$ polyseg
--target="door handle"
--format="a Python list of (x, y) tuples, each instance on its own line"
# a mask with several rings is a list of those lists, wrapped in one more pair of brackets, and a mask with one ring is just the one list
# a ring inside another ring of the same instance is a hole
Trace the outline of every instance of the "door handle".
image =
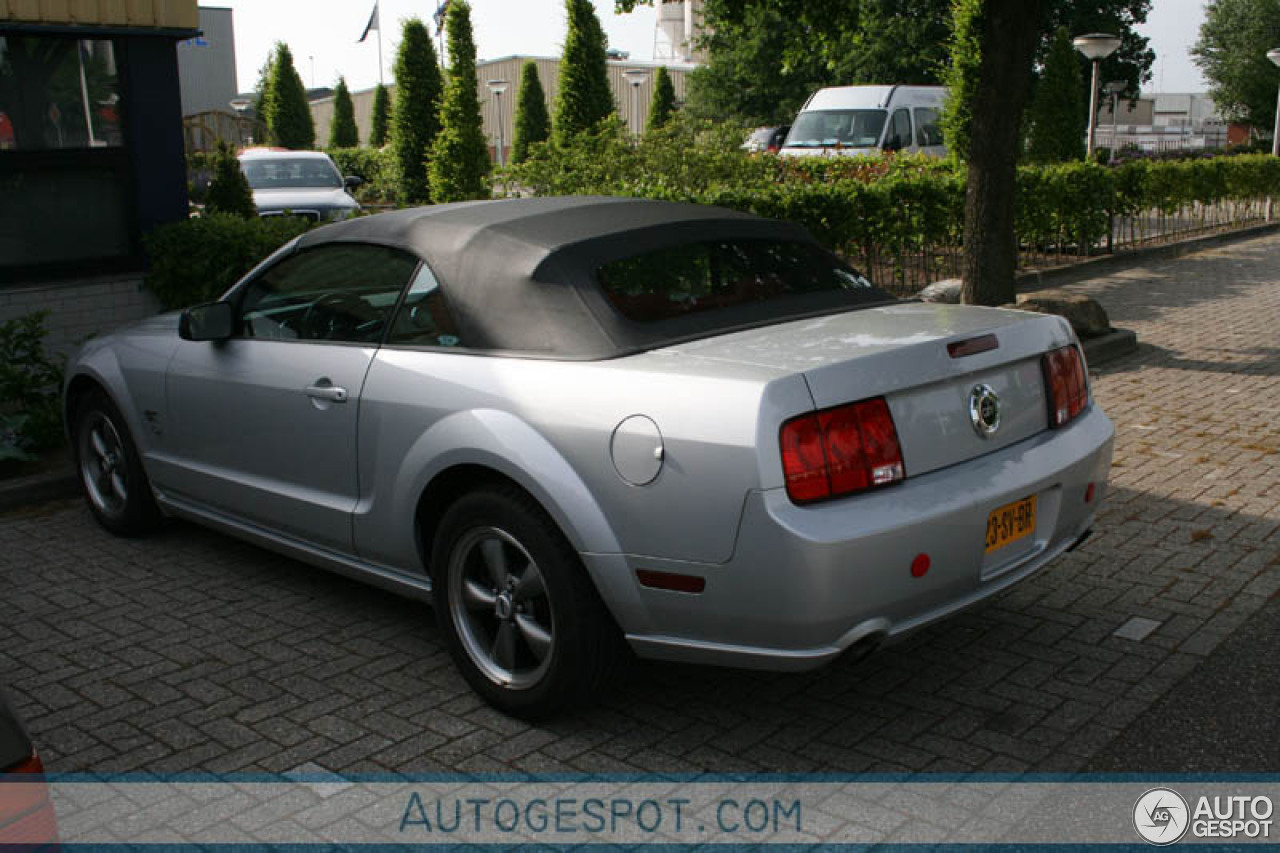
[(336, 403), (345, 403), (348, 399), (348, 391), (344, 388), (328, 384), (314, 384), (309, 386), (305, 390), (306, 394), (314, 399), (318, 399)]

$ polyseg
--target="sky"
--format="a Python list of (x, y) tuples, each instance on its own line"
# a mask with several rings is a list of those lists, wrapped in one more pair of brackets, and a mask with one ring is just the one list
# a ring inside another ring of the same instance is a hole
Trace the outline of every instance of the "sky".
[[(373, 8), (373, 0), (209, 0), (208, 5), (233, 8), (239, 90), (250, 91), (276, 39), (288, 42), (306, 86), (332, 86), (342, 73), (353, 90), (369, 88), (378, 81), (378, 55), (376, 32), (362, 44), (356, 44)], [(470, 0), (479, 59), (491, 59), (514, 54), (557, 56), (564, 37), (566, 22), (563, 0)], [(1205, 82), (1188, 54), (1203, 20), (1203, 0), (1154, 0), (1147, 24), (1140, 28), (1157, 54), (1149, 92), (1204, 92)], [(634, 59), (652, 59), (656, 10), (645, 5), (628, 15), (614, 15), (613, 0), (593, 0), (612, 46), (630, 52)], [(435, 31), (430, 19), (437, 0), (379, 0), (382, 35), (384, 75), (389, 82), (401, 21), (417, 14)]]

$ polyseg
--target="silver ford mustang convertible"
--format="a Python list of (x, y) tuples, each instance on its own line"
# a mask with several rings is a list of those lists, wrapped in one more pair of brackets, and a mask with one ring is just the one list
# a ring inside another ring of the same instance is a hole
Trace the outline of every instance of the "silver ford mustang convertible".
[(94, 516), (114, 534), (140, 534), (171, 515), (209, 525), (322, 567), (435, 602), (442, 632), (463, 675), (486, 700), (513, 715), (540, 716), (599, 687), (627, 646), (642, 657), (779, 670), (809, 669), (945, 616), (1026, 578), (1088, 535), (1107, 482), (1114, 428), (1091, 399), (1083, 356), (1066, 321), (1017, 311), (896, 301), (817, 244), (801, 227), (710, 207), (637, 200), (580, 197), (463, 203), (388, 213), (318, 228), (282, 247), (217, 301), (153, 319), (87, 343), (67, 371), (66, 408), (78, 468)]

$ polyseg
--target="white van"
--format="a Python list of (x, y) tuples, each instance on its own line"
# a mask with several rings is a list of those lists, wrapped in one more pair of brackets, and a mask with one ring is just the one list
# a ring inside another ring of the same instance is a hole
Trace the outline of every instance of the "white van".
[(945, 87), (900, 85), (886, 86), (865, 85), (823, 88), (810, 97), (798, 115), (779, 153), (785, 156), (803, 156), (824, 154), (851, 156), (890, 151), (906, 151), (942, 157), (946, 155), (940, 124), (941, 114), (947, 91)]

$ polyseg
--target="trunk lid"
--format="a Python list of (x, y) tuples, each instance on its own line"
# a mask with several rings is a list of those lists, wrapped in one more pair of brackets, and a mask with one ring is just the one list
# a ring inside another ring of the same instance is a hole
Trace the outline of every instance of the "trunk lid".
[[(878, 396), (886, 397), (897, 430), (908, 478), (998, 450), (1048, 429), (1048, 411), (1040, 358), (1044, 352), (1072, 341), (1069, 325), (1061, 318), (1010, 310), (917, 303), (901, 303), (754, 329), (675, 346), (666, 351), (692, 358), (765, 367), (803, 375), (817, 410)], [(998, 398), (1000, 426), (992, 435), (980, 436), (970, 416), (970, 394), (978, 385), (988, 385)], [(953, 358), (946, 345), (988, 334), (996, 336), (997, 348), (971, 355)]]

